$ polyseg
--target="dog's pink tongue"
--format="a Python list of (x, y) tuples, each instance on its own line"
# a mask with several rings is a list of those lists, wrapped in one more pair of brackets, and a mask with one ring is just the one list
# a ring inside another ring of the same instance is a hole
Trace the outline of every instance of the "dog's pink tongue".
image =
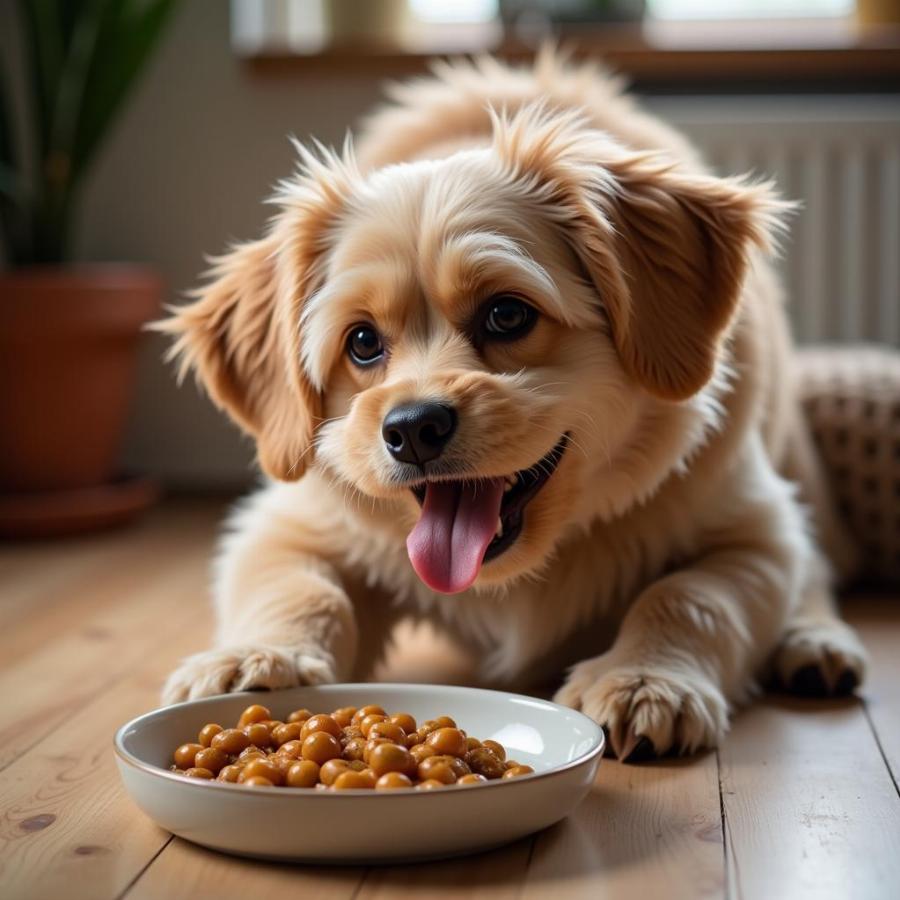
[(503, 496), (504, 480), (499, 478), (465, 486), (455, 483), (428, 483), (421, 516), (407, 539), (408, 556), (416, 572), (423, 582), (435, 591), (450, 594), (468, 589), (478, 576), (486, 550), (495, 533)]

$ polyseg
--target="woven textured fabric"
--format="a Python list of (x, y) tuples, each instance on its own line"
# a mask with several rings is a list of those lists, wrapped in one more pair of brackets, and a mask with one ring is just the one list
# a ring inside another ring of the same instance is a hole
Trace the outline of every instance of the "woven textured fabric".
[(900, 582), (900, 353), (884, 348), (857, 346), (808, 348), (798, 351), (796, 357), (797, 386), (828, 475), (832, 492), (848, 530), (857, 541), (862, 555), (860, 575), (868, 579)]

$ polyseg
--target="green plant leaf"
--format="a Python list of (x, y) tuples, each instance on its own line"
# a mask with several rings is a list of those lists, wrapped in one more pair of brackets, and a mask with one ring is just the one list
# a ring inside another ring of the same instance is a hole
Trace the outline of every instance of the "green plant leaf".
[(0, 64), (0, 164), (11, 167), (15, 166), (15, 137), (12, 131), (12, 109), (6, 83), (6, 73), (2, 64)]
[(12, 166), (5, 163), (0, 163), (0, 194), (10, 202), (22, 209), (26, 208), (29, 196), (26, 183), (19, 173)]
[[(51, 131), (57, 93), (66, 51), (65, 38), (59, 14), (60, 8), (64, 4), (58, 0), (19, 0), (19, 17), (26, 36), (28, 47), (29, 82), (34, 108), (34, 118), (38, 148), (42, 154), (46, 149)], [(76, 1), (73, 6), (80, 5)]]
[(89, 72), (94, 58), (100, 50), (99, 41), (105, 13), (116, 5), (117, 0), (83, 0), (79, 16), (70, 25), (66, 54), (62, 67), (44, 163), (45, 177), (50, 194), (67, 190), (69, 185), (77, 180), (77, 173), (73, 164), (74, 147), (86, 99)]
[(101, 20), (97, 43), (97, 49), (88, 72), (79, 124), (73, 147), (72, 160), (74, 171), (80, 174), (85, 170), (159, 40), (168, 19), (178, 0), (116, 0), (107, 5), (106, 13)]

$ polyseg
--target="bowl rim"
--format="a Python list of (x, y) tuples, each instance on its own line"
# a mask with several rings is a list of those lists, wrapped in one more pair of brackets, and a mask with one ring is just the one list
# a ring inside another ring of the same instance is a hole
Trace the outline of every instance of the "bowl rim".
[[(128, 730), (165, 711), (191, 706), (199, 706), (226, 698), (260, 698), (270, 694), (299, 689), (311, 689), (326, 693), (351, 690), (375, 690), (386, 687), (423, 693), (436, 688), (469, 694), (489, 694), (541, 705), (583, 719), (594, 732), (591, 748), (579, 756), (558, 766), (509, 780), (495, 779), (482, 783), (462, 786), (462, 790), (496, 788), (514, 783), (529, 783), (556, 776), (584, 765), (605, 752), (606, 737), (602, 727), (582, 712), (542, 698), (491, 689), (451, 685), (393, 682), (350, 682), (318, 685), (300, 685), (275, 691), (247, 691), (216, 695), (157, 708), (133, 718), (118, 728), (113, 739), (113, 748), (119, 762), (155, 777), (160, 777), (193, 789), (228, 791), (251, 798), (269, 797), (312, 798), (367, 796), (394, 797), (426, 796), (444, 791), (422, 791), (415, 788), (399, 788), (388, 791), (376, 791), (369, 789), (349, 789), (335, 793), (310, 789), (270, 790), (266, 787), (256, 789), (213, 779), (191, 779), (151, 764), (140, 759), (124, 747), (123, 740)], [(457, 788), (451, 795), (459, 793)]]

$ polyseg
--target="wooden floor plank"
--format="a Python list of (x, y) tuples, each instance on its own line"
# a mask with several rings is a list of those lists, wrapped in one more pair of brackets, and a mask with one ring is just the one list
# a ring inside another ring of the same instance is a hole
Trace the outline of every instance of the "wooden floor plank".
[[(200, 627), (211, 617), (207, 600), (208, 561), (212, 545), (212, 533), (200, 530), (187, 535), (173, 534), (166, 549), (161, 551), (155, 565), (156, 577), (142, 570), (136, 582), (133, 572), (111, 569), (97, 589), (121, 600), (84, 618), (76, 628), (45, 642), (28, 656), (0, 672), (0, 694), (4, 699), (4, 718), (0, 726), (0, 769), (42, 737), (65, 722), (73, 713), (127, 672), (133, 663), (173, 631), (182, 632), (185, 615), (190, 625)], [(197, 638), (189, 650), (203, 645)]]
[[(129, 656), (130, 675), (100, 692), (69, 719), (0, 773), (0, 892), (9, 897), (43, 899), (51, 896), (95, 900), (117, 897), (170, 838), (145, 817), (124, 793), (114, 762), (111, 739), (116, 729), (127, 720), (158, 705), (160, 684), (179, 656), (210, 636), (201, 628), (170, 630), (170, 636), (157, 636), (157, 644), (141, 657)], [(191, 575), (182, 565), (181, 588), (172, 595), (175, 602), (191, 602), (205, 579), (197, 558)]]
[(307, 867), (258, 862), (220, 854), (175, 838), (159, 855), (124, 896), (124, 900), (160, 900), (164, 898), (189, 898), (193, 900), (247, 900), (251, 898), (308, 898), (312, 900), (352, 900), (367, 870), (353, 867)]
[(774, 897), (832, 900), (838, 897), (894, 900), (900, 883), (900, 802), (859, 701), (816, 701), (773, 697), (764, 698), (738, 716), (720, 751), (722, 783), (730, 877), (739, 900), (769, 900)]
[(689, 760), (666, 760), (639, 766), (628, 766), (606, 760), (600, 766), (594, 790), (572, 816), (537, 837), (522, 900), (579, 900), (606, 900), (652, 900), (657, 897), (671, 900), (724, 897), (725, 873), (717, 763), (714, 753)]
[(895, 627), (885, 627), (885, 623), (900, 622), (900, 597), (883, 595), (878, 597), (855, 598), (845, 605), (845, 616), (858, 630), (870, 654), (871, 664), (868, 678), (863, 690), (869, 717), (874, 728), (882, 751), (890, 768), (895, 786), (900, 784), (900, 623)]
[[(0, 759), (11, 763), (0, 775), (0, 896), (26, 900), (49, 897), (144, 900), (162, 897), (219, 900), (271, 895), (350, 900), (490, 898), (536, 900), (732, 897), (736, 900), (854, 897), (871, 900), (895, 896), (900, 879), (900, 801), (887, 766), (900, 767), (900, 599), (847, 603), (847, 616), (860, 630), (872, 654), (872, 672), (864, 693), (868, 703), (813, 703), (768, 697), (740, 715), (720, 752), (721, 773), (714, 755), (631, 767), (604, 760), (594, 791), (570, 819), (535, 837), (488, 854), (444, 863), (371, 869), (280, 866), (230, 858), (185, 843), (156, 828), (129, 800), (120, 786), (110, 746), (112, 732), (125, 720), (156, 705), (161, 681), (179, 656), (205, 645), (212, 623), (208, 613), (207, 570), (221, 505), (192, 503), (165, 506), (135, 530), (58, 545), (28, 545), (0, 550), (0, 686), (5, 702), (0, 728)], [(394, 678), (427, 678), (439, 654), (418, 638), (390, 657)], [(439, 677), (458, 681), (461, 672), (445, 666)], [(720, 801), (725, 810), (726, 864)]]
[(396, 898), (412, 900), (441, 900), (448, 897), (464, 897), (468, 900), (516, 900), (520, 895), (529, 865), (535, 837), (530, 837), (498, 850), (460, 859), (414, 865), (373, 868), (369, 871), (355, 900), (392, 900)]
[(125, 536), (117, 534), (114, 541), (105, 535), (49, 542), (27, 543), (8, 542), (0, 545), (0, 560), (3, 564), (0, 581), (0, 626), (19, 622), (24, 616), (42, 613), (61, 589), (83, 577), (85, 573), (107, 570), (109, 556), (132, 547), (136, 536), (144, 534), (143, 523)]
[[(183, 556), (188, 547), (207, 548), (221, 516), (218, 505), (174, 509), (164, 517), (160, 514), (129, 533), (128, 541), (119, 535), (106, 539), (97, 538), (97, 545), (90, 545), (89, 564), (79, 568), (70, 560), (61, 566), (56, 559), (56, 544), (42, 544), (40, 553), (31, 556), (32, 582), (36, 590), (18, 592), (25, 597), (7, 628), (0, 627), (0, 673), (14, 666), (19, 660), (62, 635), (83, 630), (96, 634), (96, 623), (102, 613), (130, 598), (149, 580), (160, 573), (173, 552)], [(8, 594), (4, 583), (1, 607), (4, 617), (9, 611)], [(204, 598), (198, 597), (198, 613), (203, 610)], [(44, 573), (52, 573), (53, 578), (44, 578)]]

